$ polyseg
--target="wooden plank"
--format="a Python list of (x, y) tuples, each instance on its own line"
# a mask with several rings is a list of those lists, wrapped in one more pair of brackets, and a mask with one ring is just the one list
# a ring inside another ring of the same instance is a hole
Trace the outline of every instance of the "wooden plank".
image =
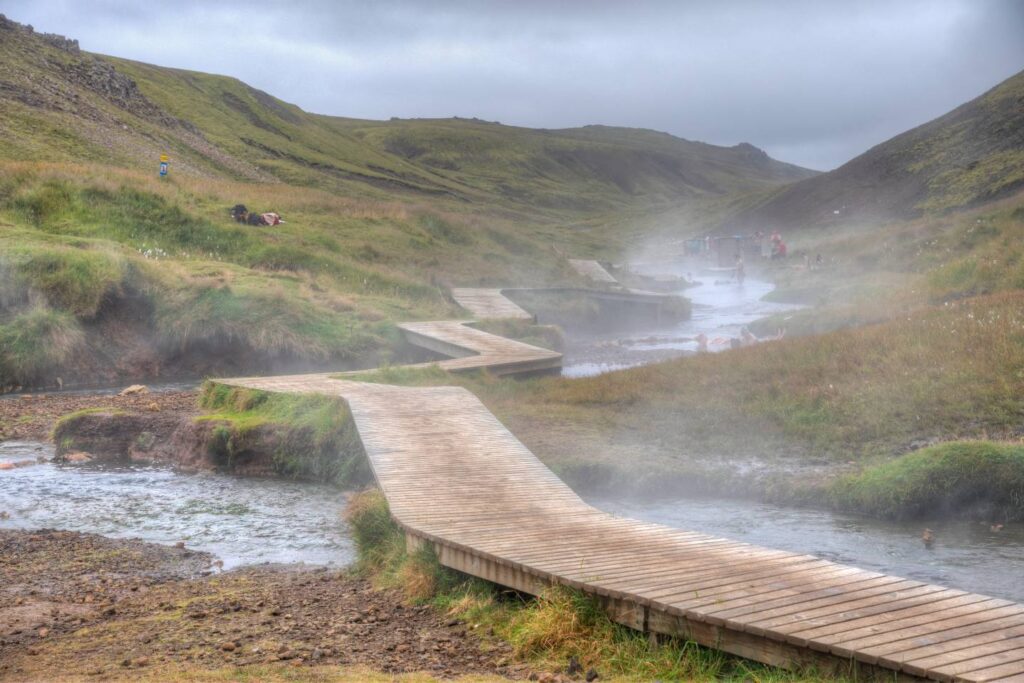
[[(1010, 654), (1013, 658), (1008, 661), (1024, 661), (1024, 637), (1003, 639), (982, 645), (947, 651), (935, 656), (916, 662), (908, 662), (902, 665), (901, 669), (915, 675), (924, 676), (930, 671), (956, 676), (971, 671), (1007, 663), (1005, 658), (994, 661), (990, 664), (981, 658)], [(958, 666), (957, 670), (951, 670), (946, 667)]]
[[(781, 666), (811, 663), (848, 667), (850, 663), (939, 680), (991, 680), (1024, 675), (1024, 609), (1013, 603), (838, 565), (816, 558), (612, 516), (592, 508), (563, 484), (470, 393), (458, 387), (402, 387), (352, 382), (323, 372), (295, 376), (225, 380), (229, 384), (275, 391), (332, 395), (347, 401), (373, 471), (411, 545), (434, 544), (444, 565), (527, 592), (539, 592), (552, 583), (574, 586), (598, 595), (614, 620), (629, 626), (682, 635), (706, 645)], [(459, 357), (438, 364), (452, 371), (478, 366), (513, 372), (561, 361), (558, 354), (469, 328), (462, 320), (401, 324), (410, 337)], [(465, 290), (455, 299), (477, 315), (520, 317), (498, 290)]]

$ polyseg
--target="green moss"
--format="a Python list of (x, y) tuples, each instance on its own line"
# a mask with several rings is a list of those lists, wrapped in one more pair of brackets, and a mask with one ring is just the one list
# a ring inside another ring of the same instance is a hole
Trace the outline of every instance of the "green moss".
[(986, 520), (1014, 521), (1024, 519), (1024, 446), (981, 441), (968, 441), (943, 444), (916, 451), (837, 481), (831, 488), (832, 500), (840, 507), (882, 517), (903, 518), (946, 516), (972, 516)]
[(231, 469), (239, 458), (249, 452), (271, 449), (275, 471), (282, 476), (328, 482), (343, 486), (359, 485), (370, 479), (368, 463), (349, 411), (343, 400), (326, 396), (281, 394), (231, 387), (207, 381), (203, 386), (200, 397), (200, 406), (208, 412), (199, 417), (198, 421), (215, 423), (207, 442), (210, 455), (224, 468)]

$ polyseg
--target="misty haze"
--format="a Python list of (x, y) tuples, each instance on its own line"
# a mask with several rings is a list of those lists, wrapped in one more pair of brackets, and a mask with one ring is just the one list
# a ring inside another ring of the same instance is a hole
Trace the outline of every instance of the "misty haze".
[(250, 2), (137, 4), (10, 0), (0, 13), (0, 680), (317, 681), (463, 680), (1024, 681), (1024, 5), (1014, 0), (706, 2)]

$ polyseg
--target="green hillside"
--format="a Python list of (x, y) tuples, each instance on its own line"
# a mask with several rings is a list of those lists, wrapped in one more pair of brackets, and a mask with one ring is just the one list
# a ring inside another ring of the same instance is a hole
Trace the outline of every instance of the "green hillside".
[[(397, 337), (394, 321), (458, 315), (446, 292), (451, 285), (571, 283), (563, 254), (617, 253), (636, 234), (639, 217), (653, 210), (712, 201), (808, 176), (808, 171), (772, 160), (751, 145), (721, 148), (649, 131), (596, 127), (559, 131), (531, 130), (465, 119), (366, 121), (309, 114), (232, 78), (166, 68), (83, 53), (74, 42), (0, 19), (0, 361), (0, 388), (173, 375), (373, 365), (388, 361)], [(283, 214), (285, 225), (252, 228), (232, 222), (227, 209), (237, 203)], [(161, 180), (156, 174), (160, 154), (170, 155), (171, 175)]]
[(977, 98), (932, 121), (897, 136), (873, 148), (835, 170), (765, 194), (763, 200), (738, 214), (730, 223), (731, 227), (803, 228), (904, 219), (975, 206), (1009, 195), (1024, 186), (1024, 72), (1020, 72)]
[(473, 204), (522, 209), (569, 209), (584, 213), (662, 199), (671, 200), (763, 188), (810, 176), (813, 172), (773, 160), (749, 144), (728, 148), (687, 141), (662, 133), (595, 126), (561, 131), (526, 129), (468, 119), (366, 121), (310, 114), (232, 78), (167, 68), (82, 53), (8, 22), (0, 27), (1, 84), (7, 94), (0, 113), (12, 128), (0, 141), (0, 153), (7, 158), (42, 160), (85, 160), (150, 168), (161, 151), (170, 153), (177, 172), (214, 175), (252, 181), (274, 181), (374, 197), (440, 197)]

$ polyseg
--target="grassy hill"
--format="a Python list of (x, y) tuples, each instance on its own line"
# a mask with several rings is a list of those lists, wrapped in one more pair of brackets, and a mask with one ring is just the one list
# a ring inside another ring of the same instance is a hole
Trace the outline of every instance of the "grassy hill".
[[(305, 367), (371, 365), (386, 361), (397, 337), (393, 321), (458, 315), (446, 292), (449, 286), (572, 282), (561, 254), (613, 253), (630, 240), (635, 217), (656, 208), (711, 201), (809, 176), (811, 172), (772, 160), (751, 145), (722, 148), (649, 131), (596, 127), (558, 131), (532, 130), (467, 119), (367, 121), (310, 114), (231, 78), (148, 65), (81, 52), (73, 41), (37, 32), (0, 17), (0, 341), (0, 388), (186, 373), (268, 371)], [(272, 228), (237, 225), (226, 212), (235, 203), (282, 213), (287, 223)], [(156, 175), (160, 153), (171, 156), (171, 173), (163, 180)]]
[(46, 160), (87, 160), (152, 169), (160, 152), (170, 153), (176, 172), (255, 181), (274, 181), (374, 197), (443, 197), (467, 203), (523, 209), (566, 208), (586, 213), (644, 201), (722, 194), (764, 188), (813, 175), (812, 171), (775, 161), (749, 144), (726, 148), (679, 139), (663, 133), (596, 126), (566, 130), (533, 130), (468, 119), (367, 121), (310, 114), (232, 78), (167, 68), (83, 53), (57, 40), (26, 32), (11, 22), (0, 25), (4, 101), (3, 118), (18, 135), (3, 136), (0, 151), (7, 158)]
[(934, 120), (895, 137), (871, 149), (833, 171), (766, 193), (761, 201), (737, 214), (729, 226), (791, 229), (909, 218), (975, 206), (1009, 195), (1024, 186), (1024, 75), (1022, 71), (975, 99)]

